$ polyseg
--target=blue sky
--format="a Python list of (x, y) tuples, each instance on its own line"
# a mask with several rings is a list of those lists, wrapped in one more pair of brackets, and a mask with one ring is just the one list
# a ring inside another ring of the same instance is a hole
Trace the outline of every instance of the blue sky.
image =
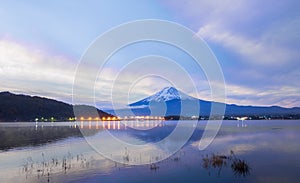
[[(159, 19), (177, 22), (191, 29), (204, 39), (213, 51), (222, 67), (226, 83), (227, 97), (226, 102), (244, 105), (278, 105), (288, 107), (300, 106), (300, 88), (299, 84), (300, 72), (300, 33), (300, 2), (296, 0), (279, 1), (273, 0), (260, 1), (232, 0), (219, 1), (201, 0), (173, 1), (169, 0), (157, 1), (86, 1), (72, 0), (43, 2), (39, 1), (0, 1), (0, 91), (7, 91), (45, 96), (65, 101), (71, 102), (72, 86), (77, 64), (81, 56), (95, 38), (112, 28), (126, 22), (143, 19)], [(183, 60), (188, 60), (187, 56), (170, 47), (157, 44), (146, 44), (129, 47), (111, 58), (111, 63), (103, 74), (103, 80), (99, 79), (98, 103), (105, 105), (110, 102), (109, 91), (100, 91), (103, 86), (109, 85), (109, 80), (104, 80), (115, 73), (120, 64), (140, 56), (154, 54), (166, 56), (185, 64)], [(164, 87), (169, 83), (155, 78), (146, 78), (135, 86), (133, 100), (144, 97)], [(209, 100), (210, 91), (202, 72), (194, 77), (199, 77), (200, 98)], [(123, 82), (128, 84), (135, 77), (133, 73)], [(189, 71), (193, 74), (193, 67), (187, 64)], [(120, 99), (120, 105), (128, 102)], [(124, 92), (121, 87), (119, 92)]]

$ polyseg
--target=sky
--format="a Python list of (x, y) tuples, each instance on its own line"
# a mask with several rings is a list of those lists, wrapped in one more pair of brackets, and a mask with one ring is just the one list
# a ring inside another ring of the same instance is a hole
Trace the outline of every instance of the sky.
[[(95, 1), (89, 0), (85, 1), (81, 0), (47, 1), (30, 0), (26, 1), (0, 0), (0, 91), (6, 91), (47, 97), (72, 103), (72, 89), (77, 67), (83, 55), (94, 40), (107, 31), (121, 24), (132, 21), (147, 19), (157, 19), (171, 21), (185, 26), (193, 31), (205, 41), (216, 57), (223, 71), (226, 89), (226, 102), (242, 105), (300, 107), (300, 86), (299, 82), (300, 74), (300, 2), (296, 0), (288, 0), (284, 1), (268, 0), (263, 1), (233, 0), (216, 1), (212, 0), (184, 0), (180, 1), (164, 0), (142, 0), (138, 1), (128, 0)], [(211, 100), (211, 93), (210, 88), (201, 69), (195, 69), (190, 57), (181, 51), (169, 45), (150, 42), (145, 42), (127, 46), (113, 55), (95, 83), (95, 91), (97, 105), (108, 109), (112, 100), (111, 96), (112, 86), (117, 93), (115, 98), (120, 107), (152, 94), (167, 86), (173, 84), (161, 77), (151, 76), (138, 79), (136, 73), (131, 70), (124, 71), (124, 77), (119, 77), (117, 86), (113, 86), (115, 78), (130, 61), (148, 55), (158, 55), (168, 58), (185, 67), (187, 72), (197, 81), (198, 97), (205, 100)], [(193, 96), (197, 95), (181, 84), (182, 90)], [(147, 67), (144, 71), (151, 72), (152, 67)], [(89, 96), (83, 96), (81, 102), (84, 103), (84, 98)], [(178, 75), (179, 84), (182, 78)], [(126, 90), (130, 84), (130, 91)]]

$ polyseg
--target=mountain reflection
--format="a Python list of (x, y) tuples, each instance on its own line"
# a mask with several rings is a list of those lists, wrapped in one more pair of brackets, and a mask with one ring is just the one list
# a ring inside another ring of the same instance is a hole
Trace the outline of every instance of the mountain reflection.
[[(127, 121), (123, 122), (117, 121), (108, 121), (104, 122), (98, 121), (77, 121), (79, 122), (55, 123), (32, 123), (24, 125), (24, 124), (19, 125), (17, 124), (8, 124), (2, 123), (0, 127), (0, 138), (2, 142), (0, 144), (0, 151), (6, 151), (10, 149), (31, 146), (37, 146), (65, 139), (71, 137), (75, 137), (92, 136), (100, 132), (105, 129), (112, 131), (123, 131), (128, 130), (128, 132), (138, 136), (147, 130), (151, 131), (157, 127), (162, 127), (164, 124), (160, 121)], [(155, 140), (154, 138), (149, 141)]]
[(0, 146), (0, 150), (8, 150), (13, 148), (31, 146), (36, 146), (56, 141), (69, 137), (80, 137), (82, 136), (79, 129), (78, 128), (61, 126), (45, 126), (41, 127), (41, 126), (37, 127), (33, 126), (11, 127), (12, 126), (6, 127), (1, 126), (3, 127), (0, 127), (0, 137), (1, 141)]

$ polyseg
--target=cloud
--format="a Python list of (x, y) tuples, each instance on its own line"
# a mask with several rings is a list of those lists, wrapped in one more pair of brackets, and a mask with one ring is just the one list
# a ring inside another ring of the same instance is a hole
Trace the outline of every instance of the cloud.
[[(98, 80), (86, 82), (91, 72), (97, 72), (98, 70), (92, 62), (90, 65), (83, 65), (82, 71), (84, 71), (83, 77), (79, 78), (80, 90), (75, 102), (77, 103), (93, 105), (94, 100), (97, 106), (104, 109), (110, 108), (113, 102), (115, 108), (125, 107), (129, 103), (139, 100), (158, 91), (167, 86), (174, 84), (180, 88), (186, 89), (185, 85), (189, 84), (188, 73), (184, 75), (184, 70), (172, 60), (168, 61), (161, 57), (149, 56), (151, 57), (138, 57), (137, 61), (134, 59), (128, 62), (122, 62), (115, 61), (110, 65), (101, 70)], [(65, 101), (71, 103), (72, 101), (72, 91), (74, 79), (76, 78), (76, 68), (77, 64), (75, 60), (59, 55), (50, 53), (44, 50), (19, 42), (4, 38), (0, 40), (0, 73), (1, 91), (11, 91), (17, 93), (22, 93), (43, 96)], [(95, 87), (95, 96), (90, 95), (90, 89)], [(180, 79), (177, 75), (181, 75)]]
[[(228, 102), (245, 105), (252, 104), (266, 105), (299, 106), (300, 97), (298, 77), (300, 79), (300, 54), (299, 50), (300, 46), (300, 22), (299, 1), (295, 0), (280, 1), (270, 0), (263, 1), (233, 0), (216, 1), (210, 0), (194, 0), (178, 1), (164, 0), (165, 5), (174, 11), (179, 20), (193, 29), (211, 45), (223, 68), (227, 85)], [(40, 46), (38, 48), (28, 44), (4, 38), (0, 38), (0, 89), (50, 97), (71, 101), (72, 88), (77, 61), (68, 57), (42, 49), (40, 45), (49, 45), (54, 49), (67, 54), (76, 50), (80, 52), (91, 39), (103, 30), (126, 20), (132, 20), (123, 13), (118, 14), (117, 19), (106, 21), (104, 27), (94, 27), (94, 25), (104, 25), (101, 19), (89, 19), (92, 23), (84, 23), (80, 20), (74, 24), (68, 20), (74, 19), (73, 13), (64, 18), (65, 8), (70, 4), (65, 4), (54, 14), (63, 18), (58, 22), (50, 15), (44, 28), (45, 16), (51, 14), (52, 9), (47, 5), (41, 7), (37, 6), (32, 9), (33, 15), (40, 15), (40, 8), (48, 11), (41, 16), (32, 16), (34, 21), (27, 22), (29, 11), (19, 6), (23, 18), (15, 17), (12, 11), (2, 12), (4, 17), (3, 31), (15, 38), (19, 38), (14, 31), (20, 33), (25, 40), (37, 40), (30, 43)], [(161, 54), (164, 47), (155, 45), (150, 46), (137, 45), (127, 52), (116, 57), (110, 68), (106, 68), (100, 79), (96, 84), (97, 102), (106, 106), (110, 106), (112, 86), (116, 77), (124, 63), (139, 56)], [(132, 87), (130, 102), (137, 100), (152, 94), (169, 84), (160, 79), (151, 77), (143, 78), (137, 75), (139, 71), (132, 71), (122, 75), (114, 89), (121, 92), (115, 96), (115, 100), (123, 104), (127, 104), (128, 88)], [(191, 76), (199, 71), (187, 63), (188, 58), (169, 48), (162, 55), (175, 60), (183, 60)], [(208, 100), (212, 98), (208, 83), (200, 75), (196, 80), (200, 98)], [(170, 73), (170, 77), (189, 94), (196, 96), (191, 87), (186, 87), (186, 82), (177, 72), (165, 71)], [(32, 27), (36, 27), (36, 33), (31, 29), (24, 30), (19, 28), (24, 22)], [(114, 11), (104, 8), (105, 11), (91, 11), (99, 12), (104, 15), (120, 11)], [(85, 8), (85, 17), (94, 17), (89, 8)], [(89, 75), (94, 65), (85, 65), (87, 71), (85, 75)], [(146, 73), (158, 68), (154, 67), (143, 68)], [(70, 26), (61, 28), (62, 22), (68, 22)], [(89, 37), (80, 36), (88, 30)], [(159, 12), (161, 17), (165, 17), (165, 11)], [(83, 91), (82, 104), (85, 97), (89, 97)], [(74, 4), (77, 8), (82, 9), (81, 4)], [(125, 11), (122, 5), (117, 10)], [(69, 33), (71, 29), (75, 30), (74, 35)], [(144, 9), (148, 10), (149, 6), (143, 5)], [(169, 68), (160, 64), (160, 68)], [(51, 6), (57, 6), (54, 2)], [(114, 2), (110, 6), (115, 7)], [(16, 8), (13, 4), (11, 8)]]
[(272, 105), (290, 107), (300, 106), (300, 102), (299, 98), (300, 89), (296, 87), (292, 87), (283, 85), (279, 87), (275, 86), (276, 87), (260, 88), (252, 88), (247, 86), (227, 84), (226, 87), (228, 95), (227, 96), (227, 103), (234, 104), (250, 105), (269, 106), (274, 106)]
[(0, 75), (1, 89), (2, 91), (6, 90), (19, 93), (25, 93), (35, 95), (35, 94), (62, 99), (70, 101), (74, 73), (76, 65), (74, 61), (60, 55), (51, 55), (43, 50), (38, 49), (18, 42), (6, 39), (0, 39)]
[(297, 1), (288, 1), (284, 3), (270, 0), (262, 2), (260, 1), (249, 1), (243, 0), (239, 1), (233, 0), (226, 0), (221, 2), (217, 1), (201, 0), (189, 0), (179, 3), (170, 1), (166, 1), (168, 5), (175, 9), (180, 15), (189, 19), (191, 26), (195, 28), (199, 35), (209, 42), (214, 42), (219, 44), (231, 51), (238, 54), (242, 57), (241, 61), (248, 61), (259, 65), (279, 63), (285, 63), (292, 60), (299, 55), (298, 49), (292, 47), (292, 45), (300, 46), (300, 37), (298, 33), (300, 26), (300, 15), (294, 6), (298, 5)]
[[(299, 56), (299, 52), (295, 50), (291, 50), (290, 48), (286, 48), (277, 43), (278, 44), (270, 44), (270, 40), (274, 40), (272, 34), (268, 34), (262, 38), (258, 39), (249, 38), (245, 36), (242, 36), (235, 32), (235, 33), (228, 31), (219, 25), (207, 24), (199, 29), (198, 34), (199, 35), (208, 41), (212, 41), (220, 44), (231, 51), (240, 55), (242, 61), (246, 61), (257, 66), (263, 66), (268, 65), (266, 66), (283, 65), (292, 62), (295, 57)], [(282, 36), (283, 35), (278, 35), (275, 37)], [(271, 38), (266, 39), (267, 36)]]
[(288, 107), (295, 106), (300, 106), (299, 84), (296, 78), (300, 78), (300, 52), (298, 51), (300, 47), (300, 37), (299, 33), (300, 25), (299, 1), (293, 0), (284, 1), (284, 2), (269, 0), (261, 2), (257, 0), (251, 1), (243, 0), (239, 1), (233, 0), (218, 1), (204, 0), (189, 0), (177, 2), (166, 0), (165, 4), (179, 16), (183, 17), (185, 24), (194, 29), (198, 35), (204, 38), (212, 48), (221, 64), (224, 72), (227, 85), (227, 92), (228, 96), (227, 101), (234, 103), (245, 105), (279, 105)]

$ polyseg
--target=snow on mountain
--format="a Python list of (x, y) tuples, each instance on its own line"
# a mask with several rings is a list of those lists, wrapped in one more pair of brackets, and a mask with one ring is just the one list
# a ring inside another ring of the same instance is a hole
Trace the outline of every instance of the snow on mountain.
[(129, 105), (129, 106), (133, 106), (147, 104), (150, 102), (164, 102), (176, 99), (179, 100), (187, 100), (187, 99), (191, 100), (196, 99), (180, 91), (173, 87), (165, 87), (160, 91), (156, 93), (155, 94), (143, 99), (139, 101)]
[(173, 87), (168, 87), (164, 88), (159, 92), (155, 94), (144, 99), (144, 100), (149, 102), (152, 101), (159, 102), (163, 101), (167, 101), (175, 99), (183, 100), (186, 99), (193, 99), (193, 98), (187, 95)]

